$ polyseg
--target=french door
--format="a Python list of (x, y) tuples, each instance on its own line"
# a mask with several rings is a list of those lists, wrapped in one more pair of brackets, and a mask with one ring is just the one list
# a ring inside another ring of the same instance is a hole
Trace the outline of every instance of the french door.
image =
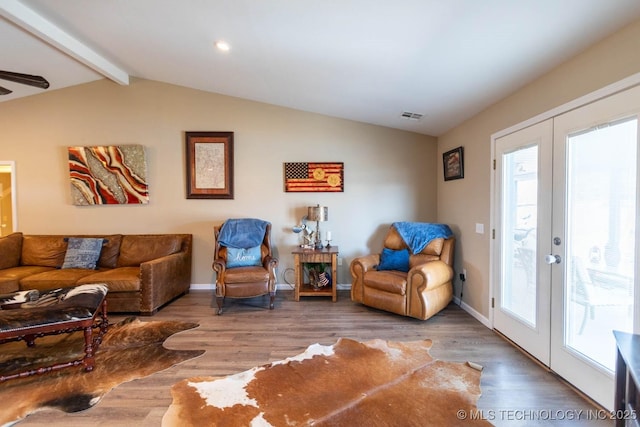
[(496, 230), (499, 264), (497, 269), (500, 285), (494, 290), (494, 327), (547, 366), (550, 360), (551, 278), (548, 266), (544, 264), (542, 254), (550, 253), (551, 247), (549, 236), (551, 232), (552, 140), (553, 120), (543, 122), (496, 140), (496, 187), (501, 190), (499, 194), (500, 205), (498, 209), (496, 224), (502, 224)]
[(638, 117), (640, 113), (640, 88), (636, 87), (563, 114), (495, 141), (496, 165), (496, 220), (497, 228), (496, 285), (494, 291), (494, 327), (579, 389), (607, 408), (613, 409), (613, 373), (615, 365), (615, 343), (612, 330), (637, 331), (636, 309), (638, 202)]

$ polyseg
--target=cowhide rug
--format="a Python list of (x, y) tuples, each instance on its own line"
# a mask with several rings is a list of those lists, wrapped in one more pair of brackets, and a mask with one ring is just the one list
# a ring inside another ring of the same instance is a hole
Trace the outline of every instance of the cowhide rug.
[[(53, 408), (68, 412), (75, 412), (89, 408), (94, 405), (109, 391), (121, 383), (146, 376), (202, 354), (204, 350), (169, 350), (163, 347), (163, 342), (175, 333), (197, 327), (197, 324), (175, 321), (155, 321), (143, 322), (134, 318), (129, 318), (110, 327), (95, 356), (95, 369), (88, 374), (82, 367), (72, 367), (40, 375), (6, 381), (0, 384), (0, 425), (10, 425), (40, 409)], [(82, 332), (37, 338), (34, 347), (28, 349), (24, 342), (13, 342), (0, 345), (0, 372), (10, 373), (25, 367), (49, 365), (58, 360), (72, 360), (82, 354), (84, 341)]]
[(480, 371), (464, 363), (445, 362), (433, 359), (429, 354), (431, 340), (409, 342), (391, 342), (380, 340), (361, 342), (343, 338), (331, 346), (313, 345), (300, 355), (223, 378), (197, 377), (184, 380), (172, 386), (173, 402), (164, 416), (162, 425), (166, 427), (175, 426), (372, 426), (490, 426), (489, 421), (465, 418), (459, 414), (471, 414), (480, 395)]

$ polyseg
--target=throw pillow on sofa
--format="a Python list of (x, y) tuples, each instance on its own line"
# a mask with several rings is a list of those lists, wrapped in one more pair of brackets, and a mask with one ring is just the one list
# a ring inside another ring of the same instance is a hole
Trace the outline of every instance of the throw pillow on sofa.
[(62, 269), (74, 268), (91, 269), (96, 269), (99, 257), (105, 240), (101, 238), (76, 238), (73, 237), (64, 239), (68, 242), (67, 249), (62, 267)]
[(397, 250), (392, 250), (387, 248), (383, 248), (380, 259), (380, 263), (377, 268), (378, 271), (385, 270), (395, 270), (399, 271), (408, 272), (409, 270), (409, 252), (407, 249)]

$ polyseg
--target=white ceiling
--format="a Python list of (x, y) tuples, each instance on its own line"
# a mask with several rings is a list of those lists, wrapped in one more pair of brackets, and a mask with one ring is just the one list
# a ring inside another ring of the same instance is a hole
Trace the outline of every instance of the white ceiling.
[[(0, 69), (44, 76), (51, 84), (50, 91), (107, 77), (117, 84), (127, 83), (129, 75), (338, 117), (438, 136), (603, 38), (640, 17), (640, 0), (187, 0), (0, 0)], [(0, 102), (40, 93), (44, 90), (0, 80), (0, 86), (13, 90), (12, 94), (0, 97)], [(231, 43), (231, 51), (223, 53), (214, 49), (214, 41), (222, 39)], [(408, 120), (401, 117), (403, 111), (425, 114), (422, 120)]]

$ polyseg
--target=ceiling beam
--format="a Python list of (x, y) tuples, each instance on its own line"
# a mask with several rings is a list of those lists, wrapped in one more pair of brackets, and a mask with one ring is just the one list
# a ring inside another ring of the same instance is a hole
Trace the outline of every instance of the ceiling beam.
[(59, 27), (16, 0), (5, 0), (0, 3), (0, 15), (11, 22), (61, 51), (109, 79), (122, 85), (129, 85), (129, 74)]

